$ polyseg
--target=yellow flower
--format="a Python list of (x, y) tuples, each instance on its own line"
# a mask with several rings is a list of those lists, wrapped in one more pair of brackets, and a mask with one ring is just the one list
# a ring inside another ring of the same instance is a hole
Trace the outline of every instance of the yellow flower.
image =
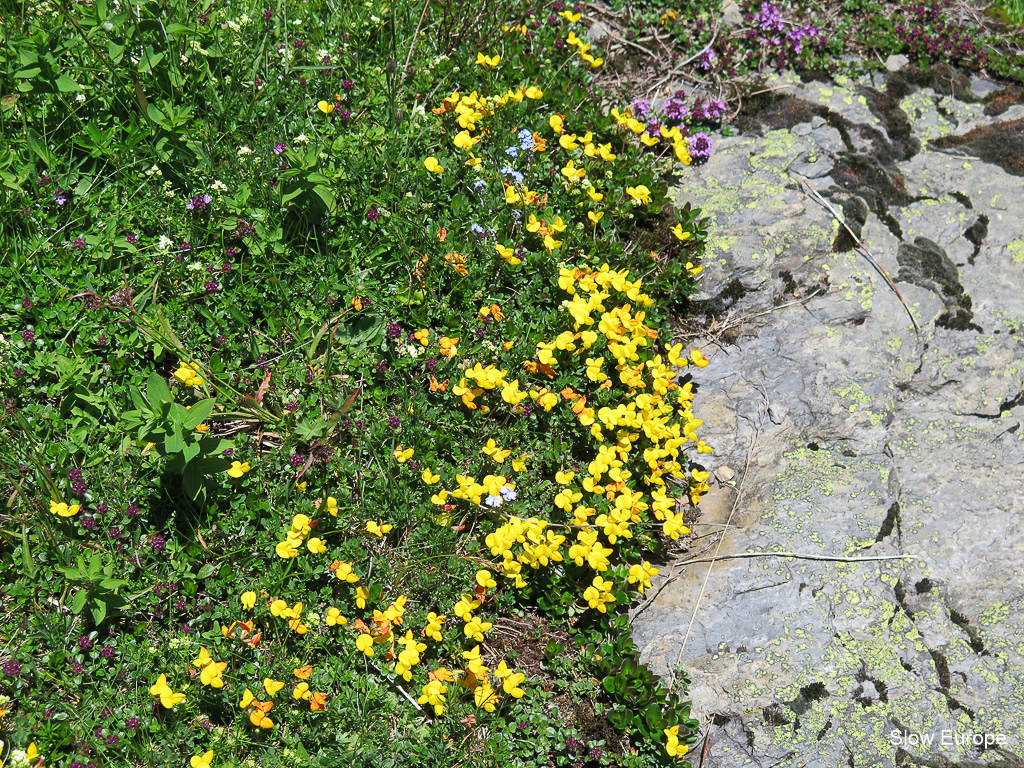
[(205, 382), (199, 375), (199, 366), (195, 363), (190, 364), (182, 361), (178, 370), (174, 372), (174, 377), (180, 381), (184, 386), (199, 386)]
[(270, 678), (264, 678), (263, 682), (265, 691), (270, 697), (274, 696), (284, 687), (285, 683), (281, 681), (276, 681)]
[(31, 742), (28, 746), (26, 750), (25, 757), (30, 763), (34, 761), (39, 757), (39, 753), (37, 748), (35, 742)]
[(522, 698), (526, 693), (518, 686), (527, 679), (525, 673), (519, 672), (511, 674), (503, 680), (502, 687), (505, 693), (515, 698)]
[(561, 247), (563, 241), (558, 241), (554, 239), (551, 235), (546, 235), (543, 242), (544, 246), (548, 253), (550, 253), (554, 250)]
[(335, 607), (329, 607), (327, 614), (326, 623), (328, 626), (343, 625), (347, 623), (347, 618), (343, 615), (341, 613), (339, 609)]
[(325, 543), (321, 538), (313, 537), (308, 539), (306, 543), (307, 548), (311, 553), (318, 554), (324, 553), (327, 548)]
[(383, 538), (394, 526), (390, 524), (384, 524), (379, 520), (377, 521), (368, 521), (366, 524), (366, 531), (377, 538)]
[(511, 450), (507, 449), (504, 450), (497, 448), (495, 442), (492, 437), (481, 450), (481, 452), (490, 457), (495, 461), (502, 464), (506, 458), (511, 454)]
[(440, 164), (437, 159), (431, 156), (424, 160), (424, 166), (429, 172), (441, 174), (445, 169)]
[(442, 637), (441, 630), (443, 629), (446, 617), (443, 615), (439, 616), (433, 612), (429, 612), (427, 616), (427, 625), (424, 627), (423, 634), (437, 642), (442, 642)]
[(599, 202), (603, 200), (604, 194), (599, 192), (593, 188), (588, 188), (587, 191), (588, 196), (591, 200), (595, 202)]
[(561, 17), (570, 23), (575, 23), (580, 21), (581, 17), (580, 13), (574, 13), (570, 10), (565, 10), (557, 14)]
[(651, 204), (650, 190), (644, 185), (639, 185), (636, 187), (627, 187), (626, 192), (630, 197), (640, 203), (647, 204)]
[(566, 150), (572, 150), (579, 147), (576, 134), (563, 133), (559, 138), (559, 145)]
[(233, 461), (230, 469), (226, 470), (228, 475), (233, 478), (240, 478), (251, 469), (250, 465), (246, 462)]
[(469, 150), (481, 140), (481, 136), (472, 137), (468, 131), (462, 131), (456, 135), (453, 141), (454, 145), (459, 148)]
[(574, 183), (580, 181), (585, 177), (586, 173), (585, 169), (581, 168), (576, 168), (572, 159), (570, 159), (566, 165), (560, 171), (562, 175), (566, 178), (569, 183)]
[(322, 112), (326, 114), (331, 114), (336, 108), (334, 104), (331, 104), (324, 100), (319, 100), (316, 106)]
[(705, 358), (700, 350), (695, 350), (691, 349), (690, 359), (693, 364), (699, 367), (703, 368), (708, 366), (709, 360)]
[(525, 91), (525, 95), (527, 98), (536, 100), (543, 97), (543, 93), (542, 89), (536, 86), (529, 86)]
[(312, 698), (312, 694), (309, 690), (309, 685), (305, 682), (300, 682), (294, 687), (292, 695), (295, 700), (303, 699), (308, 700)]
[(331, 515), (336, 517), (338, 515), (337, 502), (336, 498), (332, 496), (329, 496), (326, 501), (326, 506), (327, 512)]
[(687, 754), (688, 748), (686, 744), (679, 744), (678, 739), (678, 733), (679, 725), (664, 729), (667, 740), (666, 747), (667, 754), (671, 757), (679, 757)]
[(431, 472), (430, 468), (425, 468), (421, 473), (421, 478), (425, 484), (432, 485), (438, 483), (440, 479), (440, 475), (436, 475)]
[(369, 588), (366, 586), (360, 586), (354, 591), (357, 607), (365, 610), (366, 602), (369, 598)]
[(243, 698), (239, 703), (239, 707), (244, 709), (249, 707), (253, 700), (255, 695), (247, 687), (244, 691)]
[(191, 756), (190, 763), (191, 768), (211, 768), (211, 765), (214, 754), (214, 750), (210, 750), (201, 756), (197, 755)]
[(476, 571), (475, 578), (478, 585), (485, 588), (496, 588), (496, 582), (489, 570), (484, 569)]
[(176, 705), (185, 701), (186, 697), (184, 693), (176, 693), (171, 690), (166, 681), (166, 674), (161, 674), (155, 684), (151, 686), (149, 690), (151, 695), (158, 696), (162, 705), (166, 709), (171, 709)]
[(360, 634), (357, 639), (356, 644), (358, 649), (363, 652), (366, 656), (370, 657), (374, 656), (373, 641), (372, 637), (368, 634)]
[(221, 688), (225, 685), (221, 676), (227, 667), (227, 662), (212, 662), (204, 667), (200, 675), (200, 680), (203, 685), (208, 685), (217, 688)]
[(683, 231), (681, 224), (677, 224), (672, 230), (673, 233), (678, 240), (683, 241), (687, 240), (692, 236), (690, 232)]
[(412, 448), (405, 449), (400, 445), (393, 450), (393, 456), (396, 462), (400, 463), (404, 463), (410, 459), (414, 454), (414, 449)]
[(423, 328), (413, 334), (414, 338), (418, 340), (423, 346), (427, 346), (429, 343), (429, 329)]
[(522, 472), (526, 470), (526, 462), (527, 456), (523, 456), (518, 459), (512, 459), (512, 467), (514, 471), (518, 472)]
[(552, 115), (549, 119), (549, 124), (552, 129), (557, 133), (562, 133), (564, 129), (564, 122), (562, 116), (558, 114)]
[(457, 355), (458, 353), (457, 343), (460, 341), (459, 337), (451, 338), (443, 336), (439, 339), (440, 349), (440, 354), (446, 357), (451, 357)]
[(486, 56), (479, 51), (475, 63), (486, 69), (492, 69), (497, 66), (500, 61), (500, 54), (497, 54), (491, 57)]
[(201, 649), (201, 650), (196, 659), (193, 660), (192, 665), (198, 668), (203, 668), (213, 661), (205, 647)]
[(596, 226), (597, 224), (603, 216), (605, 212), (600, 212), (596, 213), (592, 211), (588, 211), (587, 217), (590, 222), (592, 226)]
[(308, 483), (305, 481), (296, 481), (295, 485), (296, 489), (299, 493), (303, 493), (306, 491)]
[(51, 499), (50, 504), (50, 511), (53, 513), (65, 518), (75, 516), (80, 510), (80, 505), (76, 504), (70, 506), (63, 502), (59, 503)]
[(686, 262), (685, 266), (686, 272), (692, 276), (696, 276), (700, 274), (703, 270), (703, 266), (695, 266), (690, 262)]
[(243, 606), (246, 610), (251, 610), (254, 608), (257, 596), (254, 591), (247, 591), (242, 594), (240, 599)]

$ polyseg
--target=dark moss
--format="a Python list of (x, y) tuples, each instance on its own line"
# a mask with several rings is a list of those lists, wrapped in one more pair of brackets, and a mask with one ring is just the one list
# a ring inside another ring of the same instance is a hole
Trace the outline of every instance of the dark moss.
[(765, 708), (762, 713), (764, 721), (767, 725), (774, 727), (778, 727), (792, 723), (783, 713), (782, 706), (776, 703)]
[(929, 578), (925, 578), (915, 583), (915, 591), (919, 594), (926, 594), (934, 588), (934, 583)]
[(908, 117), (900, 106), (900, 101), (888, 92), (884, 93), (872, 88), (863, 88), (858, 91), (864, 96), (870, 111), (877, 117), (884, 127), (894, 151), (900, 160), (909, 160), (920, 151), (921, 146), (920, 142), (913, 134), (912, 125)]
[(786, 94), (780, 94), (776, 92), (765, 92), (754, 96), (745, 101), (736, 122), (737, 126), (741, 132), (754, 135), (763, 135), (767, 131), (779, 129), (789, 129), (798, 124), (809, 122), (817, 116), (829, 121), (831, 113), (826, 107)]
[(880, 542), (884, 539), (892, 534), (894, 529), (897, 534), (897, 542), (901, 537), (901, 529), (900, 506), (897, 500), (890, 507), (876, 536), (876, 542)]
[(961, 192), (955, 191), (951, 191), (951, 196), (967, 209), (969, 210), (973, 209), (973, 204), (969, 196)]
[(932, 140), (931, 145), (938, 149), (960, 148), (984, 161), (1000, 166), (1011, 175), (1024, 176), (1024, 119), (1012, 121), (999, 122), (986, 126), (981, 126), (961, 136), (946, 136)]
[(974, 248), (968, 262), (973, 265), (980, 251), (981, 246), (988, 233), (988, 226), (989, 220), (986, 214), (980, 214), (978, 218), (964, 233), (964, 237), (973, 244)]
[(1024, 103), (1024, 88), (1014, 86), (1010, 86), (988, 94), (985, 99), (984, 114), (991, 116), (998, 116), (1014, 105)]
[(887, 91), (898, 101), (919, 88), (930, 88), (940, 95), (951, 96), (966, 103), (975, 103), (981, 100), (970, 88), (970, 78), (961, 70), (944, 63), (939, 63), (930, 67), (922, 69), (912, 65), (890, 74), (887, 79)]
[(832, 198), (834, 203), (838, 202), (846, 226), (840, 226), (832, 245), (833, 251), (839, 253), (851, 251), (857, 248), (859, 239), (869, 211), (868, 204), (861, 197), (854, 195), (850, 196), (845, 195), (837, 202), (833, 193), (826, 196)]
[(912, 283), (935, 293), (943, 301), (944, 311), (936, 321), (936, 325), (952, 330), (982, 330), (973, 321), (972, 301), (960, 282), (958, 269), (941, 247), (926, 238), (917, 237), (913, 244), (901, 243), (897, 248), (898, 273), (895, 281)]

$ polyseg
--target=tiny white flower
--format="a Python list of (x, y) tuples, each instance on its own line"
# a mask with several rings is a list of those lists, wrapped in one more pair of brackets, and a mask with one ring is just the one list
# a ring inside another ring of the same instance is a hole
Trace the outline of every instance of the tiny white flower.
[(301, 134), (294, 139), (295, 143), (299, 144), (303, 144), (308, 143), (309, 139), (305, 134)]
[(85, 101), (86, 99), (85, 95), (81, 93), (80, 93), (76, 95), (75, 100), (80, 103)]
[(174, 243), (173, 240), (165, 235), (161, 235), (158, 241), (157, 245), (157, 249), (162, 252), (167, 252), (172, 248)]

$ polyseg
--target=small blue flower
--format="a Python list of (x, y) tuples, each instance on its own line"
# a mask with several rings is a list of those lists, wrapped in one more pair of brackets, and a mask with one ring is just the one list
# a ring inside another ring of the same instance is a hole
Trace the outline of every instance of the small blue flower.
[(515, 158), (518, 156), (519, 148), (515, 146), (511, 146), (505, 149), (506, 154), (507, 154), (513, 158)]
[(518, 136), (520, 140), (520, 148), (524, 150), (531, 150), (534, 148), (535, 144), (532, 134), (528, 129), (524, 129), (519, 132)]
[(476, 180), (473, 185), (475, 190), (482, 190), (486, 185), (485, 180)]
[(470, 226), (470, 230), (475, 233), (482, 234), (485, 232), (483, 227), (477, 223), (472, 223)]
[(516, 491), (511, 487), (506, 485), (500, 489), (500, 493), (504, 500), (510, 502), (516, 500), (517, 496)]
[(496, 508), (501, 506), (503, 502), (501, 496), (492, 495), (488, 495), (485, 499), (484, 503), (489, 507)]

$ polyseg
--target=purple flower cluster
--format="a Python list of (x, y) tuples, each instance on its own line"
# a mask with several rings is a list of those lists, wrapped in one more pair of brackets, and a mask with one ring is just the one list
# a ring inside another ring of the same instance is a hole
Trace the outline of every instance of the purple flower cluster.
[(289, 461), (294, 470), (296, 469), (304, 463), (305, 459), (303, 455), (296, 453), (290, 457)]
[(698, 132), (691, 135), (687, 140), (689, 153), (696, 160), (705, 160), (711, 155), (713, 147), (713, 142), (711, 138), (707, 133), (702, 132)]
[(73, 242), (72, 246), (75, 250), (82, 251), (86, 250), (86, 244), (85, 240), (80, 237), (76, 237)]
[(16, 676), (21, 674), (23, 664), (13, 660), (9, 660), (2, 665), (2, 670), (5, 675), (10, 676)]
[(212, 202), (212, 197), (206, 193), (193, 196), (187, 203), (186, 207), (189, 211), (200, 212), (206, 209)]
[(367, 221), (377, 221), (380, 217), (379, 211), (374, 207), (370, 207), (367, 211), (365, 215)]
[(685, 92), (681, 90), (675, 92), (674, 96), (665, 102), (662, 108), (662, 111), (667, 121), (677, 124), (683, 122), (686, 118), (688, 113), (688, 109), (685, 102)]
[(289, 145), (283, 142), (280, 142), (274, 145), (273, 151), (275, 155), (280, 155), (284, 153), (288, 149)]
[(707, 99), (697, 99), (694, 103), (691, 116), (693, 121), (697, 122), (718, 120), (726, 110), (726, 103), (720, 99), (714, 98)]

